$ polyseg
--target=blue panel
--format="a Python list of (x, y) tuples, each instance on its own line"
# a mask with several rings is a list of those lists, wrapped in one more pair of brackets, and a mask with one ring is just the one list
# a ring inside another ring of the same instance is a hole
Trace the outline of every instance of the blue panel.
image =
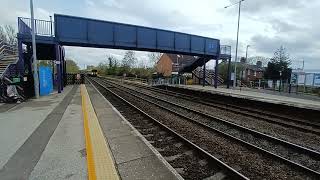
[(39, 69), (39, 78), (40, 94), (41, 96), (48, 95), (53, 91), (53, 86), (52, 73), (52, 69), (50, 67), (40, 66)]
[(181, 33), (175, 33), (175, 50), (178, 51), (186, 52), (190, 52), (190, 35), (185, 34)]
[(115, 24), (98, 21), (95, 21), (91, 20), (92, 21), (88, 21), (88, 39), (89, 43), (107, 45), (113, 45), (113, 40), (114, 42), (113, 35), (113, 25)]
[(135, 47), (136, 45), (136, 27), (134, 26), (118, 24), (116, 25), (115, 26), (115, 30), (114, 35), (115, 41), (115, 45), (131, 47)]
[(191, 52), (194, 53), (204, 54), (205, 42), (205, 38), (197, 36), (192, 36), (191, 39)]
[(214, 55), (218, 53), (219, 51), (220, 46), (219, 41), (212, 39), (208, 39), (207, 37), (206, 41), (206, 45), (205, 50), (206, 54), (210, 55)]
[(145, 28), (139, 27), (138, 30), (138, 48), (143, 48), (156, 49), (156, 31), (155, 29)]
[(219, 56), (220, 48), (220, 40), (209, 38), (164, 30), (157, 29), (118, 23), (84, 18), (61, 15), (55, 15), (55, 36), (59, 44), (66, 45), (108, 48), (122, 49), (139, 50), (156, 51), (168, 53), (185, 54), (199, 56), (206, 55), (211, 57), (208, 58), (216, 58)]
[(158, 45), (158, 49), (167, 50), (175, 51), (174, 50), (174, 34), (173, 32), (158, 30), (157, 33), (157, 39)]
[(73, 18), (69, 17), (59, 16), (59, 18), (56, 18), (56, 23), (59, 25), (56, 25), (56, 35), (62, 40), (64, 39), (68, 41), (73, 40), (77, 40), (83, 42), (83, 41), (87, 41), (87, 21), (83, 19), (77, 18)]

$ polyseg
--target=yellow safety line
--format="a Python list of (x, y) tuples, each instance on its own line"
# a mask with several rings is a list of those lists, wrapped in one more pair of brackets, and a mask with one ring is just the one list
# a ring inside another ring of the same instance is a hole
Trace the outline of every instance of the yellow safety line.
[(87, 91), (85, 86), (81, 84), (82, 106), (84, 117), (84, 121), (86, 141), (87, 153), (88, 174), (89, 180), (106, 180), (104, 179), (111, 180), (116, 180), (120, 179), (117, 172), (110, 150), (107, 144), (107, 140), (105, 139), (97, 117), (94, 110)]
[(93, 155), (92, 150), (92, 146), (89, 132), (88, 123), (88, 117), (86, 109), (86, 99), (83, 91), (83, 87), (81, 84), (81, 88), (82, 106), (83, 115), (84, 123), (84, 127), (86, 146), (87, 166), (88, 170), (88, 179), (91, 180), (96, 180), (95, 170), (94, 165)]

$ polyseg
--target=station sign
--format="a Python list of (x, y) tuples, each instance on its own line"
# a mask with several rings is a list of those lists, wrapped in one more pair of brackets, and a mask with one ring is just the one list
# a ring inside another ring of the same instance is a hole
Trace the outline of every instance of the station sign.
[(314, 74), (314, 86), (320, 87), (320, 74)]

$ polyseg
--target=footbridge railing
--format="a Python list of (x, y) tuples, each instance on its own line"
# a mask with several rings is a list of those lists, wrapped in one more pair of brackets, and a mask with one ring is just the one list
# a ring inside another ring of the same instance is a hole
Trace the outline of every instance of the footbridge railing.
[(231, 57), (231, 46), (227, 45), (221, 45), (220, 48), (220, 59), (224, 59), (222, 60), (226, 59), (230, 59)]
[[(36, 35), (45, 36), (54, 36), (54, 22), (45, 20), (34, 19), (35, 27), (35, 33)], [(31, 34), (31, 19), (29, 18), (18, 17), (18, 25), (19, 33), (22, 34)]]

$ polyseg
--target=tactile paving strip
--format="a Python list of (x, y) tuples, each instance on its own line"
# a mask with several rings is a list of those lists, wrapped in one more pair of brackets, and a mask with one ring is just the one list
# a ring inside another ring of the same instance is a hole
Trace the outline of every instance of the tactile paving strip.
[(97, 117), (94, 110), (87, 91), (85, 85), (81, 85), (82, 105), (83, 114), (84, 120), (84, 124), (86, 144), (87, 157), (88, 173), (89, 180), (116, 180), (120, 179), (117, 172), (111, 153), (111, 151), (104, 136)]

